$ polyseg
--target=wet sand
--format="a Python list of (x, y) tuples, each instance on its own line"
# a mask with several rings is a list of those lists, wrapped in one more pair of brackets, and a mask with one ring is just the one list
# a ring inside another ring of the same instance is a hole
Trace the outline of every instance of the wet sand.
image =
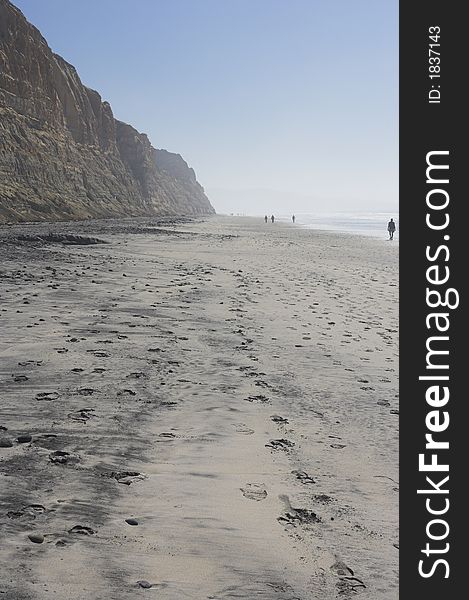
[[(7, 600), (123, 600), (146, 597), (164, 600), (251, 598), (270, 600), (397, 599), (398, 548), (397, 245), (384, 240), (322, 232), (248, 218), (215, 217), (203, 222), (162, 224), (149, 220), (1, 227), (0, 232), (1, 267), (0, 276), (2, 330), (0, 383), (1, 597)], [(104, 244), (70, 244), (72, 234), (100, 239)]]

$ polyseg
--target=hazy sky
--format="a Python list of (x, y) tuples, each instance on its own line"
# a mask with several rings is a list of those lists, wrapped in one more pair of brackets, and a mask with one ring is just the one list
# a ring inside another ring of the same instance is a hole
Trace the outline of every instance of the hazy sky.
[(110, 102), (116, 117), (147, 133), (154, 146), (181, 153), (196, 172), (218, 212), (260, 213), (370, 209), (398, 210), (398, 0), (12, 0), (41, 31), (53, 50), (75, 65), (84, 84), (95, 89)]

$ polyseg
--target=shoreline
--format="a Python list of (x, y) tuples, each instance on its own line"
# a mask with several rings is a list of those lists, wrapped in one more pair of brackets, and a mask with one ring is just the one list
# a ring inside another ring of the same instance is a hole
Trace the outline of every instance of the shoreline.
[[(345, 235), (363, 236), (369, 238), (376, 239), (380, 239), (384, 241), (388, 241), (386, 229), (386, 221), (382, 222), (380, 227), (375, 229), (359, 228), (344, 228), (339, 225), (335, 225), (331, 222), (329, 225), (324, 221), (324, 217), (319, 219), (319, 224), (301, 222), (301, 215), (297, 216), (296, 224), (292, 224), (290, 216), (285, 215), (276, 216), (276, 223), (289, 224), (296, 227), (300, 227), (316, 231), (321, 231), (325, 233), (335, 233)], [(244, 215), (232, 216), (223, 214), (222, 217), (256, 219), (263, 220), (263, 215)], [(397, 230), (397, 236), (393, 241), (399, 244), (399, 233)], [(315, 217), (317, 219), (317, 215), (306, 215)]]
[[(154, 219), (21, 225), (0, 229), (3, 263), (0, 277), (4, 339), (0, 349), (2, 402), (0, 437), (12, 443), (0, 449), (2, 489), (0, 522), (5, 535), (0, 560), (5, 577), (0, 586), (6, 600), (80, 600), (84, 597), (125, 600), (145, 591), (144, 581), (164, 600), (249, 598), (271, 600), (352, 598), (394, 600), (397, 594), (398, 544), (397, 247), (373, 242), (373, 238), (304, 229), (282, 221), (267, 230), (254, 217), (214, 217), (166, 226)], [(72, 243), (33, 238), (50, 230), (55, 234), (81, 236)], [(17, 569), (27, 556), (27, 567), (18, 590)], [(31, 543), (30, 534), (43, 536), (42, 543)], [(19, 241), (15, 227), (31, 238)], [(31, 441), (18, 442), (18, 437), (31, 435)]]

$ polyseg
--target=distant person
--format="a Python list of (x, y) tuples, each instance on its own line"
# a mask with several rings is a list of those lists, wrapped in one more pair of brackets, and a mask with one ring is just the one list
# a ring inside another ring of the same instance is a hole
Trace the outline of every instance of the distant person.
[(271, 215), (271, 222), (274, 223), (275, 219), (274, 215)]
[(296, 219), (295, 215), (292, 215), (292, 222), (295, 223), (295, 219)]
[(268, 221), (268, 217), (266, 214), (264, 218), (265, 222), (266, 224)]
[(396, 229), (396, 227), (395, 223), (392, 218), (391, 218), (388, 224), (387, 228), (389, 235), (389, 240), (393, 240), (394, 233)]

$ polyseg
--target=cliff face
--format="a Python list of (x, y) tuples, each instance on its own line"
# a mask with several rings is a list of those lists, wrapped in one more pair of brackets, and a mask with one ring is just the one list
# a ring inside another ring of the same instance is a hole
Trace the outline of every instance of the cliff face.
[(26, 21), (22, 13), (7, 0), (0, 0), (0, 221), (55, 220), (124, 216), (209, 214), (215, 212), (193, 172), (179, 155), (154, 149), (146, 135), (115, 119), (110, 105), (95, 91), (83, 85), (74, 67), (52, 52), (38, 30)]

